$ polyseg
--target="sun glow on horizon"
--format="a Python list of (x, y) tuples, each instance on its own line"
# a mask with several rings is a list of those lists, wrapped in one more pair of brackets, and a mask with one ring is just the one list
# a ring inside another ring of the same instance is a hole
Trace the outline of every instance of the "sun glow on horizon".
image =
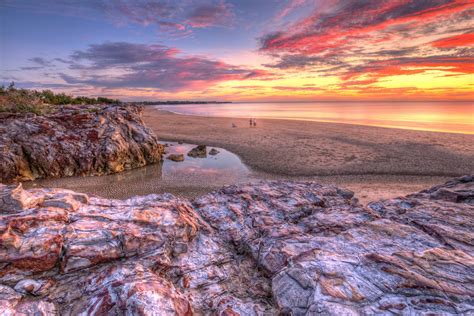
[(441, 0), (429, 1), (395, 0), (362, 2), (355, 0), (275, 0), (247, 3), (236, 0), (191, 0), (185, 3), (170, 3), (162, 0), (124, 1), (120, 7), (112, 5), (96, 6), (93, 0), (60, 2), (49, 0), (43, 2), (6, 0), (0, 3), (0, 16), (9, 30), (2, 31), (2, 82), (15, 81), (20, 86), (38, 89), (47, 89), (79, 95), (113, 97), (128, 101), (177, 99), (246, 101), (373, 100), (452, 100), (469, 101), (474, 99), (474, 31), (473, 24), (474, 2), (462, 0)]

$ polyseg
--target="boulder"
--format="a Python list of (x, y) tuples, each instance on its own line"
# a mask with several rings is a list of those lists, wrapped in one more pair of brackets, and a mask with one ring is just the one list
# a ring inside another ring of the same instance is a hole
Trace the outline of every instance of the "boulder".
[(187, 155), (194, 158), (206, 158), (207, 156), (207, 147), (204, 145), (198, 145), (189, 151)]
[(218, 154), (219, 152), (217, 149), (213, 148), (209, 151), (209, 155), (213, 155), (213, 156)]
[(471, 197), (474, 192), (473, 177), (463, 177), (412, 195), (370, 203), (368, 207), (362, 207), (351, 191), (312, 182), (268, 181), (247, 185), (229, 186), (191, 201), (179, 199), (169, 194), (141, 196), (125, 200), (108, 200), (59, 189), (37, 189), (25, 190), (21, 187), (0, 186), (0, 195), (5, 202), (0, 210), (0, 309), (6, 314), (84, 314), (175, 315), (205, 314), (228, 315), (389, 315), (393, 314), (414, 315), (440, 314), (445, 315), (469, 315), (474, 308), (474, 222), (474, 208)]
[(184, 161), (184, 155), (182, 154), (171, 154), (167, 156), (167, 159), (177, 162), (181, 162)]
[(152, 131), (145, 126), (141, 118), (142, 108), (137, 106), (91, 106), (64, 106), (54, 114), (41, 116), (30, 115), (18, 116), (6, 116), (0, 119), (0, 181), (5, 182), (33, 180), (39, 178), (71, 176), (102, 175), (139, 167), (161, 161), (164, 148), (158, 141)]

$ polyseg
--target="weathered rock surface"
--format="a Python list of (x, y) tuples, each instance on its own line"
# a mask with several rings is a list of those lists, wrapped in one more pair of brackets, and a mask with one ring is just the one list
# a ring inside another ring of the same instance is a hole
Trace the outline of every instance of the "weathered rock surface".
[(137, 197), (124, 201), (103, 199), (60, 189), (34, 189), (26, 191), (20, 187), (0, 186), (0, 310), (6, 314), (83, 315), (180, 315), (201, 314), (236, 315), (272, 315), (279, 314), (306, 315), (429, 315), (471, 315), (474, 311), (474, 177), (464, 177), (407, 197), (370, 203), (368, 208), (361, 207), (350, 191), (310, 182), (264, 182), (252, 185), (231, 186), (189, 202), (168, 194)]
[(0, 178), (1, 182), (32, 180), (37, 178), (71, 176), (76, 175), (99, 175), (118, 172), (142, 166), (160, 161), (164, 150), (151, 130), (146, 127), (141, 118), (142, 108), (137, 106), (76, 106), (72, 107), (64, 107), (55, 114), (44, 116), (17, 116), (0, 118)]
[(207, 147), (204, 145), (198, 145), (190, 150), (187, 155), (194, 158), (206, 158), (207, 156)]

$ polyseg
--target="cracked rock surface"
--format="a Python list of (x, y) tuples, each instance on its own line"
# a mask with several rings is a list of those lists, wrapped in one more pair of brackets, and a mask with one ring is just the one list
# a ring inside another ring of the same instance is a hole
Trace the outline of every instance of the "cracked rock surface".
[(179, 199), (169, 194), (141, 196), (125, 200), (109, 200), (60, 189), (38, 189), (24, 190), (20, 187), (0, 185), (0, 311), (7, 315), (262, 315), (286, 314), (291, 315), (445, 315), (472, 314), (474, 310), (474, 177), (466, 176), (406, 197), (374, 202), (364, 209), (349, 190), (310, 182), (270, 181), (249, 185), (230, 186), (191, 201)]
[(65, 106), (55, 113), (50, 115), (38, 116), (32, 115), (5, 117), (0, 118), (0, 181), (5, 182), (33, 180), (39, 178), (71, 176), (78, 175), (100, 175), (118, 172), (161, 161), (164, 149), (152, 131), (145, 126), (141, 118), (142, 108), (138, 106), (129, 105), (127, 106)]

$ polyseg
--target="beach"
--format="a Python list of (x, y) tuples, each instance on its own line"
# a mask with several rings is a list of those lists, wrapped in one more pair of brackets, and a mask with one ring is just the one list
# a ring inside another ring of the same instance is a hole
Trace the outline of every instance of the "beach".
[(238, 155), (251, 170), (253, 179), (276, 179), (309, 180), (340, 185), (353, 191), (362, 202), (405, 195), (444, 181), (452, 177), (474, 172), (474, 135), (418, 131), (345, 124), (287, 120), (258, 119), (256, 128), (250, 128), (248, 119), (181, 115), (159, 110), (150, 106), (145, 108), (143, 119), (147, 126), (151, 128), (162, 141), (181, 141), (194, 144), (202, 144), (224, 148)]
[[(474, 173), (474, 134), (443, 133), (336, 123), (274, 119), (258, 119), (256, 127), (249, 127), (249, 119), (184, 115), (156, 109), (152, 106), (146, 106), (143, 115), (144, 122), (155, 133), (162, 144), (166, 145), (163, 162), (99, 177), (69, 177), (42, 179), (23, 183), (25, 188), (44, 187), (64, 188), (107, 198), (125, 199), (138, 195), (169, 193), (181, 198), (193, 199), (228, 185), (236, 184), (257, 183), (261, 180), (279, 180), (312, 181), (324, 184), (332, 184), (352, 190), (363, 205), (372, 201), (400, 197), (446, 181), (450, 178)], [(208, 153), (213, 147), (221, 152), (215, 156), (208, 155), (205, 159), (188, 157), (187, 153), (196, 145), (206, 145)], [(184, 163), (167, 160), (169, 154), (184, 154)]]

